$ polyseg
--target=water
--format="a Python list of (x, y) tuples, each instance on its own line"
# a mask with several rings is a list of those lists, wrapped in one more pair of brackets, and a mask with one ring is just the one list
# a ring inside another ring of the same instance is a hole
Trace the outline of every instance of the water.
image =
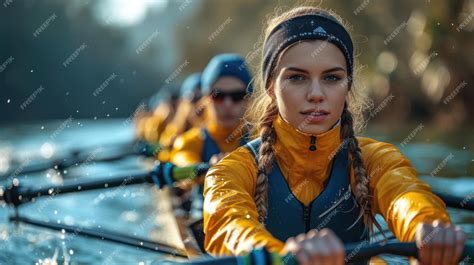
[[(22, 205), (19, 210), (20, 215), (40, 220), (72, 225), (79, 225), (92, 228), (100, 228), (159, 241), (160, 226), (154, 221), (158, 214), (151, 187), (147, 185), (134, 186), (104, 189), (99, 191), (89, 191), (38, 199), (33, 203)], [(165, 257), (161, 254), (108, 242), (26, 225), (18, 225), (8, 222), (8, 217), (14, 214), (14, 209), (3, 204), (0, 209), (0, 264), (54, 264), (55, 260), (59, 264), (153, 264)], [(66, 121), (49, 122), (42, 124), (15, 126), (5, 126), (0, 129), (0, 171), (14, 170), (15, 166), (6, 169), (6, 161), (52, 157), (64, 155), (70, 150), (87, 147), (92, 154), (101, 146), (105, 148), (122, 145), (133, 139), (133, 129), (121, 120), (93, 121), (75, 121), (62, 126)], [(413, 163), (422, 179), (429, 182), (435, 189), (467, 198), (474, 190), (474, 180), (472, 172), (474, 155), (473, 146), (458, 144), (443, 144), (435, 142), (414, 141), (403, 147), (399, 146), (402, 151)], [(136, 157), (130, 157), (124, 160), (108, 163), (97, 163), (89, 162), (84, 165), (73, 166), (65, 171), (58, 172), (53, 170), (24, 176), (20, 173), (18, 177), (23, 185), (38, 187), (58, 183), (62, 181), (93, 179), (96, 175), (107, 176), (126, 171), (144, 168), (144, 162)], [(460, 210), (449, 209), (450, 215), (455, 223), (461, 225), (468, 234), (470, 239), (474, 241), (474, 213)], [(390, 264), (405, 263), (405, 259), (389, 257)], [(443, 160), (447, 161), (442, 168), (434, 172)], [(10, 180), (0, 180), (0, 185), (5, 185)], [(383, 141), (397, 142), (387, 137)]]

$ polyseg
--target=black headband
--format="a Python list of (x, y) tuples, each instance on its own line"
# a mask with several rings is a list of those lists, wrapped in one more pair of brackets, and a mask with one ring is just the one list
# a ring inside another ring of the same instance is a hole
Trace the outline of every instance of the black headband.
[(280, 53), (291, 45), (299, 41), (309, 39), (325, 40), (336, 45), (342, 52), (346, 60), (349, 81), (351, 81), (353, 68), (353, 44), (349, 34), (341, 24), (333, 18), (328, 15), (322, 13), (316, 14), (300, 16), (292, 18), (278, 25), (271, 31), (264, 44), (263, 51), (264, 56), (263, 61), (262, 68), (264, 84), (267, 86), (271, 72), (275, 66), (275, 63)]

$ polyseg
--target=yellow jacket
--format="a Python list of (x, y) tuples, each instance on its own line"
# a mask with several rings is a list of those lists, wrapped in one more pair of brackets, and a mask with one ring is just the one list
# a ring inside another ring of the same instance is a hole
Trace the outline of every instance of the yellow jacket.
[[(187, 166), (202, 162), (209, 162), (207, 161), (203, 161), (201, 157), (204, 141), (200, 127), (194, 127), (175, 139), (170, 161), (177, 166)], [(216, 142), (220, 150), (224, 153), (233, 151), (240, 146), (240, 140), (242, 133), (239, 127), (231, 129), (221, 127), (216, 122), (209, 118), (206, 127), (210, 135)]]
[(171, 154), (171, 150), (176, 139), (176, 137), (182, 134), (192, 128), (201, 126), (204, 122), (202, 116), (204, 115), (199, 116), (196, 114), (197, 110), (195, 109), (197, 105), (188, 100), (181, 100), (178, 106), (175, 114), (172, 121), (166, 126), (160, 136), (159, 141), (163, 149), (159, 152), (157, 157), (161, 162), (165, 162), (169, 161)]
[[(245, 147), (240, 147), (210, 169), (205, 179), (204, 225), (205, 239), (205, 247), (208, 252), (215, 255), (233, 254), (237, 255), (242, 254), (254, 247), (263, 246), (272, 251), (283, 253), (284, 243), (273, 237), (258, 221), (258, 216), (254, 200), (257, 173), (254, 157)], [(363, 137), (358, 137), (367, 173), (371, 176), (370, 185), (374, 195), (372, 207), (373, 211), (382, 215), (393, 233), (400, 241), (413, 241), (416, 227), (420, 222), (439, 219), (445, 222), (450, 222), (444, 202), (432, 193), (429, 185), (416, 178), (417, 173), (410, 163), (394, 145)], [(273, 123), (277, 136), (277, 140), (273, 147), (276, 154), (277, 161), (286, 180), (293, 193), (299, 200), (307, 205), (320, 193), (329, 174), (331, 160), (341, 143), (340, 136), (340, 125), (316, 137), (317, 150), (313, 152), (309, 151), (310, 135), (297, 130), (279, 116)], [(351, 169), (351, 188), (355, 191), (355, 178)]]

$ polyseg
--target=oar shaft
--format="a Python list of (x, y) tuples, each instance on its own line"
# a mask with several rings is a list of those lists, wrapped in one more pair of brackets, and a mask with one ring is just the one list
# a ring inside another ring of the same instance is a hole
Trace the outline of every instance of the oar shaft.
[(112, 231), (104, 230), (97, 230), (89, 228), (77, 226), (72, 226), (61, 224), (44, 222), (23, 217), (12, 217), (9, 221), (19, 222), (32, 225), (39, 227), (46, 228), (59, 231), (63, 230), (66, 232), (89, 237), (122, 244), (142, 249), (171, 255), (179, 257), (187, 257), (184, 251), (162, 243), (150, 241), (151, 240), (120, 234)]
[(474, 210), (474, 198), (464, 197), (460, 197), (440, 192), (434, 191), (432, 192), (434, 193), (444, 201), (448, 207), (460, 209), (470, 210)]
[(208, 168), (208, 164), (201, 164), (185, 167), (176, 167), (168, 163), (156, 165), (155, 169), (150, 172), (144, 171), (134, 173), (123, 176), (113, 177), (100, 177), (96, 180), (88, 180), (79, 182), (75, 181), (60, 185), (56, 185), (39, 188), (35, 188), (19, 186), (12, 186), (6, 189), (2, 189), (0, 193), (0, 201), (2, 200), (9, 204), (17, 206), (23, 203), (28, 202), (35, 198), (43, 196), (50, 196), (75, 192), (86, 191), (123, 186), (147, 183), (156, 183), (160, 188), (167, 185), (173, 185), (174, 182), (182, 180), (186, 178), (194, 178), (205, 173)]
[(87, 191), (99, 189), (110, 188), (121, 186), (139, 184), (145, 183), (149, 181), (149, 172), (141, 172), (139, 173), (131, 174), (127, 176), (121, 176), (103, 179), (87, 181), (86, 183), (85, 181), (78, 183), (70, 183), (63, 185), (59, 185), (47, 187), (42, 188), (33, 190), (27, 189), (22, 190), (20, 187), (20, 195), (26, 199), (30, 199), (36, 197), (46, 196), (54, 194), (54, 195), (75, 192), (82, 190)]

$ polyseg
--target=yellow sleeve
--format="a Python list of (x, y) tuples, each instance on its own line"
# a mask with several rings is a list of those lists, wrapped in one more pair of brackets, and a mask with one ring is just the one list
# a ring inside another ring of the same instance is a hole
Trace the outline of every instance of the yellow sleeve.
[(417, 177), (417, 172), (408, 159), (402, 154), (398, 148), (391, 144), (376, 141), (369, 138), (359, 137), (359, 143), (361, 148), (364, 161), (370, 181), (370, 186), (373, 192), (373, 211), (382, 215), (385, 219), (390, 229), (399, 240), (405, 242), (414, 240), (416, 228), (419, 223), (432, 221), (438, 219), (450, 224), (450, 219), (447, 213), (445, 204), (442, 200), (431, 192), (431, 188), (427, 183), (420, 181)]
[(200, 128), (194, 128), (177, 137), (173, 145), (173, 149), (171, 153), (170, 161), (177, 166), (186, 166), (191, 165), (202, 162), (201, 154), (203, 146), (203, 140), (201, 134)]
[(239, 255), (247, 252), (254, 247), (265, 246), (269, 251), (282, 252), (284, 243), (273, 237), (258, 221), (258, 215), (253, 196), (255, 188), (256, 178), (256, 168), (254, 158), (244, 147), (240, 147), (221, 160), (218, 164), (211, 168), (206, 175), (204, 191), (205, 200), (204, 205), (204, 220), (205, 248), (210, 254), (217, 255), (228, 255), (230, 254)]

